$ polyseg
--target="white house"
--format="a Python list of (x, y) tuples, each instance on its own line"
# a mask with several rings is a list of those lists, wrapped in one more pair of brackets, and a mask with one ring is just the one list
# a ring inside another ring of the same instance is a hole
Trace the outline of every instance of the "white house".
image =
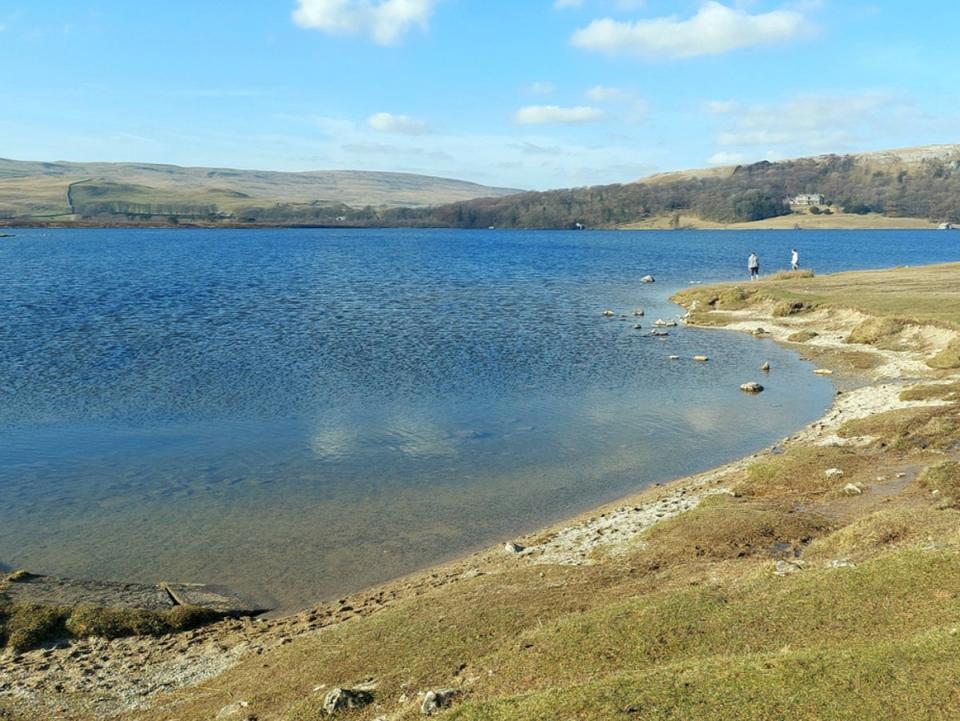
[(824, 195), (817, 193), (813, 194), (801, 194), (792, 198), (788, 201), (791, 206), (818, 206), (824, 204)]

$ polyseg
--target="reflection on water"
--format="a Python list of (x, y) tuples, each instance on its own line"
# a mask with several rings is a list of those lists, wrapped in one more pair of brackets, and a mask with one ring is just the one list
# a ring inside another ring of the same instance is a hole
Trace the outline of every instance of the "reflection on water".
[[(677, 327), (666, 340), (649, 338), (627, 321), (600, 318), (602, 308), (646, 308), (644, 325), (679, 312), (665, 301), (671, 287), (737, 272), (750, 234), (451, 233), (398, 231), (26, 231), (0, 248), (0, 562), (46, 572), (146, 581), (166, 579), (219, 582), (287, 607), (370, 584), (558, 518), (657, 481), (696, 471), (775, 441), (820, 414), (829, 402), (832, 386), (771, 341)], [(804, 257), (840, 265), (846, 240), (806, 232)], [(872, 255), (859, 250), (859, 263), (892, 264), (917, 248), (898, 236)], [(737, 389), (765, 359), (774, 364), (766, 393), (750, 398)], [(670, 352), (686, 357), (707, 350), (711, 363), (667, 362)], [(644, 287), (636, 279), (653, 271), (658, 284)]]

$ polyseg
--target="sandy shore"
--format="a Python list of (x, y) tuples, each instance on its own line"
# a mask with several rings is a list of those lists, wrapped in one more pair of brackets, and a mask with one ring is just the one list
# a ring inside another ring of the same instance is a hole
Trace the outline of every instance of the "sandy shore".
[[(637, 546), (641, 534), (654, 525), (697, 507), (706, 496), (733, 492), (729, 488), (757, 458), (781, 453), (791, 443), (831, 445), (860, 444), (868, 439), (842, 438), (836, 433), (844, 422), (894, 409), (933, 404), (942, 401), (902, 401), (899, 394), (909, 386), (946, 381), (945, 373), (931, 370), (924, 360), (951, 341), (957, 333), (934, 326), (910, 326), (905, 333), (912, 339), (904, 350), (885, 350), (845, 342), (848, 335), (866, 316), (853, 311), (821, 310), (784, 318), (773, 317), (771, 306), (761, 305), (745, 311), (714, 311), (726, 324), (723, 329), (762, 335), (786, 343), (833, 375), (839, 389), (831, 408), (821, 418), (772, 447), (707, 472), (659, 485), (553, 526), (452, 562), (284, 618), (231, 620), (177, 636), (112, 640), (91, 639), (0, 658), (0, 702), (14, 702), (15, 707), (43, 708), (58, 718), (105, 718), (130, 710), (148, 707), (158, 695), (210, 679), (252, 655), (260, 655), (325, 628), (361, 619), (403, 601), (451, 584), (485, 575), (493, 577), (514, 565), (572, 566), (589, 565)], [(788, 337), (804, 329), (818, 334), (802, 344), (789, 342)], [(754, 368), (744, 370), (744, 381), (763, 381), (765, 374)], [(872, 358), (855, 369), (849, 362), (851, 352)]]

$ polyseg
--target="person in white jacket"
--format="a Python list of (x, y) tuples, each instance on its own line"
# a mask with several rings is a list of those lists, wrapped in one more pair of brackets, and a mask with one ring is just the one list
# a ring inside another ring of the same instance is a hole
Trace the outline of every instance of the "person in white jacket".
[(759, 260), (755, 251), (748, 256), (748, 270), (752, 281), (759, 277)]
[(797, 249), (791, 249), (791, 269), (796, 272), (799, 268), (799, 255)]

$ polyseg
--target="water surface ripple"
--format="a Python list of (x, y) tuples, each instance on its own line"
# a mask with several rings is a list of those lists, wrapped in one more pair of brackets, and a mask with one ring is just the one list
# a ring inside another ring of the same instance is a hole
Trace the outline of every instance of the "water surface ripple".
[[(829, 403), (832, 387), (793, 354), (769, 342), (731, 334), (680, 328), (661, 341), (633, 329), (634, 320), (603, 319), (601, 310), (645, 308), (644, 325), (680, 312), (666, 301), (670, 290), (697, 281), (735, 277), (755, 245), (769, 267), (799, 244), (804, 261), (828, 270), (951, 259), (958, 249), (951, 233), (620, 233), (277, 230), (273, 231), (23, 230), (0, 244), (0, 564), (54, 573), (152, 582), (162, 578), (223, 583), (287, 608), (376, 582), (578, 511), (651, 483), (708, 467), (771, 443), (819, 415)], [(737, 389), (765, 359), (774, 365), (766, 394), (748, 398)], [(710, 365), (666, 361), (671, 352), (685, 357), (709, 352)], [(654, 286), (637, 282), (648, 271), (658, 277)]]

